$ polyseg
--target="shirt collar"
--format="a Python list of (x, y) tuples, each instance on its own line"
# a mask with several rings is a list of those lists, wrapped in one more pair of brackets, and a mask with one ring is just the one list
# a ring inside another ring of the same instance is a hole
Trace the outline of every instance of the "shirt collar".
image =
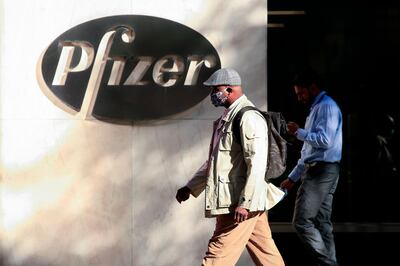
[(314, 109), (312, 108), (319, 103), (326, 94), (326, 91), (321, 91), (315, 99), (310, 109)]
[(243, 95), (239, 97), (236, 101), (231, 104), (228, 108), (229, 111), (234, 109), (238, 104), (239, 106), (240, 101), (241, 101), (246, 97)]
[(247, 99), (248, 98), (244, 95), (242, 95), (226, 109), (222, 116), (222, 120), (227, 121), (229, 121), (231, 116), (232, 116), (233, 112), (233, 111), (236, 107), (240, 105), (240, 103), (241, 103)]

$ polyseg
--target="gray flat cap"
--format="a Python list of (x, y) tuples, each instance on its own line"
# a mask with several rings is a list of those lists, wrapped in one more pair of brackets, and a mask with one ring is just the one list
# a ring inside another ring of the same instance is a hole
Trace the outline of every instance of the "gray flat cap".
[(222, 68), (213, 73), (203, 84), (206, 86), (228, 85), (236, 86), (234, 85), (240, 86), (241, 84), (241, 79), (239, 75), (236, 70), (229, 68)]

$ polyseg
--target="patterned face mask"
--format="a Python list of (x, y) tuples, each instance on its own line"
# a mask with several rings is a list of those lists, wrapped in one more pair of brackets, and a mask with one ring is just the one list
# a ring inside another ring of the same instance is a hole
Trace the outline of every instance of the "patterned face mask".
[(226, 101), (228, 98), (228, 96), (225, 96), (223, 93), (223, 91), (218, 91), (220, 92), (212, 93), (210, 97), (211, 97), (211, 101), (212, 103), (215, 107), (224, 106)]

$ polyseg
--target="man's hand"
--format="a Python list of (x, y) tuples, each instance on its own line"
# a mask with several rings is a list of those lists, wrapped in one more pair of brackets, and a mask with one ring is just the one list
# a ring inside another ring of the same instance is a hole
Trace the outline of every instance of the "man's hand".
[(183, 187), (179, 189), (178, 190), (176, 196), (177, 201), (180, 203), (183, 201), (186, 201), (190, 196), (191, 190), (186, 186)]
[(288, 191), (292, 189), (295, 183), (296, 182), (294, 182), (290, 179), (289, 178), (285, 179), (285, 180), (281, 182), (280, 187), (287, 190)]
[(297, 123), (293, 122), (290, 122), (290, 120), (287, 124), (288, 133), (292, 135), (296, 135), (295, 134), (299, 128), (299, 125)]
[(236, 207), (234, 215), (234, 221), (238, 223), (242, 222), (243, 221), (247, 220), (249, 213), (247, 209), (240, 207)]

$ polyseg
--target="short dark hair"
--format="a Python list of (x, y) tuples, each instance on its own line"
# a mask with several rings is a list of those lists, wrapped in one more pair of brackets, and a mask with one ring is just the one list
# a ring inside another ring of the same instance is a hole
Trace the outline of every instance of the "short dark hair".
[(307, 68), (303, 70), (296, 73), (293, 80), (293, 85), (296, 86), (305, 87), (305, 88), (309, 87), (313, 84), (318, 85), (316, 86), (320, 88), (322, 85), (322, 81), (320, 75), (314, 70), (310, 68)]

